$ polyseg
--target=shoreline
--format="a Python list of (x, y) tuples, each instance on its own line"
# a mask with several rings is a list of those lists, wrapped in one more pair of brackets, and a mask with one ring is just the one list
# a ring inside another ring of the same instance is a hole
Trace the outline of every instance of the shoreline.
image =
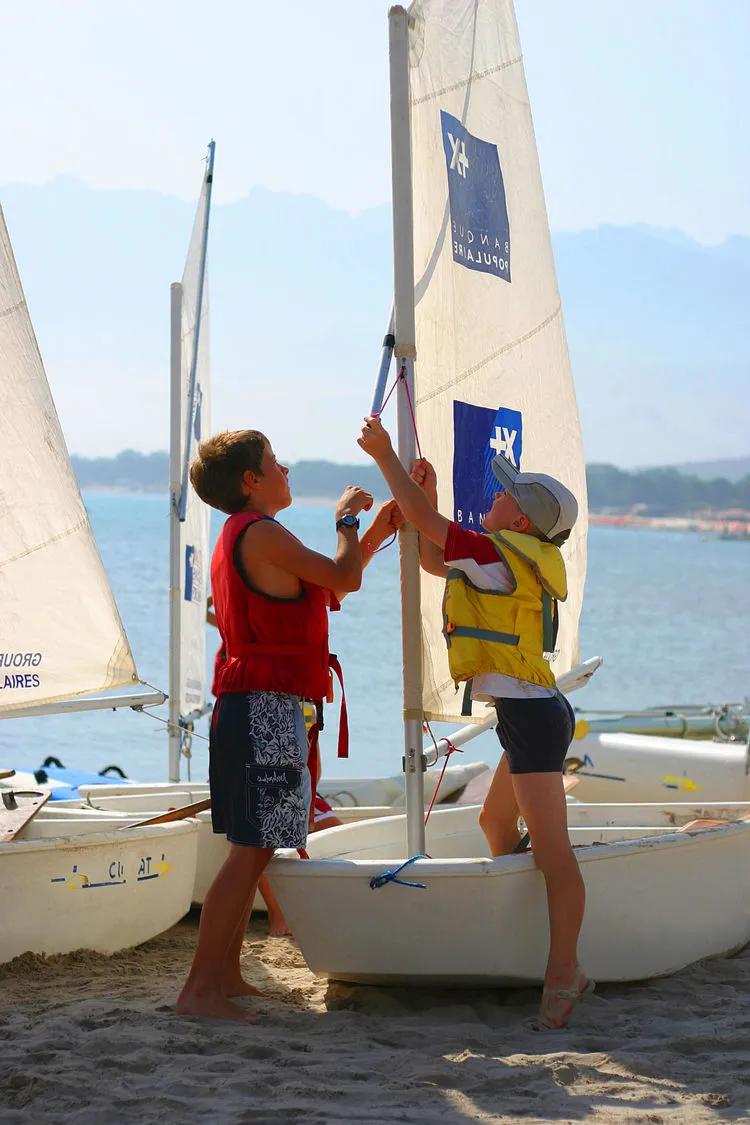
[(589, 525), (593, 527), (610, 527), (634, 529), (659, 530), (700, 533), (733, 540), (750, 540), (750, 512), (742, 514), (740, 518), (733, 514), (732, 518), (716, 514), (696, 516), (666, 516), (652, 517), (631, 513), (616, 514), (589, 512)]

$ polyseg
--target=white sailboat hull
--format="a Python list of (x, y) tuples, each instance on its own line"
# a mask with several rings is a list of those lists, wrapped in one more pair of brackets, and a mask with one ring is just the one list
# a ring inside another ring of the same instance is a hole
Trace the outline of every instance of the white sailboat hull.
[(122, 832), (93, 818), (66, 816), (59, 818), (50, 815), (33, 819), (13, 841), (0, 845), (0, 897), (4, 904), (0, 941), (0, 964), (26, 952), (51, 955), (87, 948), (106, 955), (146, 942), (175, 924), (190, 909), (198, 847), (198, 826), (193, 820)]
[(718, 801), (742, 801), (750, 799), (750, 752), (745, 744), (673, 739), (666, 737), (618, 733), (589, 735), (573, 742), (568, 752), (568, 760), (575, 758), (582, 764), (576, 772), (575, 797), (583, 801), (626, 801), (630, 802), (687, 801), (713, 802)]
[[(117, 819), (126, 814), (129, 819), (144, 819), (172, 808), (203, 800), (209, 796), (208, 784), (182, 783), (168, 784), (156, 783), (151, 785), (81, 786), (82, 797), (101, 812), (112, 812)], [(400, 778), (323, 779), (318, 789), (326, 799), (337, 802), (334, 814), (346, 824), (398, 814), (403, 806), (403, 782)], [(195, 881), (192, 896), (193, 905), (202, 905), (209, 886), (227, 856), (229, 844), (224, 836), (212, 833), (210, 812), (202, 812), (196, 818), (200, 826)], [(483, 762), (447, 768), (440, 790), (441, 797), (449, 796), (487, 768)], [(429, 798), (434, 791), (438, 774), (430, 774), (425, 790)], [(267, 908), (258, 894), (253, 908), (261, 911)], [(57, 807), (71, 804), (67, 802), (56, 802)], [(392, 807), (391, 801), (401, 802)]]
[[(335, 979), (363, 983), (419, 985), (525, 985), (542, 981), (548, 946), (547, 906), (543, 879), (530, 854), (496, 859), (481, 858), (485, 845), (477, 824), (477, 807), (434, 812), (428, 827), (427, 848), (433, 858), (409, 866), (400, 878), (427, 884), (424, 890), (390, 884), (372, 891), (370, 879), (403, 862), (404, 818), (328, 830), (309, 840), (310, 861), (300, 861), (287, 852), (273, 859), (268, 871), (274, 891), (311, 969)], [(750, 940), (750, 823), (738, 823), (692, 833), (675, 830), (696, 811), (685, 805), (644, 809), (611, 806), (597, 813), (593, 806), (570, 806), (572, 840), (586, 846), (576, 851), (586, 885), (587, 907), (580, 945), (582, 965), (598, 981), (638, 980), (671, 973), (701, 958), (728, 953)], [(732, 816), (750, 815), (750, 804), (729, 809)], [(575, 827), (577, 818), (600, 823)]]

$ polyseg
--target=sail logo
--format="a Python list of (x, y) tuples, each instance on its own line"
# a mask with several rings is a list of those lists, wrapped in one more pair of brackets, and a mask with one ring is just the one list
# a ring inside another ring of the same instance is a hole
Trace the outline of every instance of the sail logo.
[(469, 269), (492, 274), (511, 282), (509, 223), (505, 190), (497, 145), (473, 136), (458, 119), (441, 110), (441, 125), (448, 180), (453, 260)]
[(492, 471), (492, 460), (499, 455), (505, 456), (518, 470), (521, 465), (523, 421), (521, 412), (504, 406), (494, 409), (454, 400), (453, 409), (454, 434), (453, 483), (454, 507), (453, 520), (463, 526), (480, 530), (482, 520), (492, 505), (495, 494), (503, 488)]
[[(37, 689), (42, 685), (39, 673), (22, 672), (6, 673), (0, 673), (0, 690), (26, 690)], [(38, 652), (0, 652), (0, 669), (38, 668), (42, 661), (42, 654)]]
[(200, 550), (192, 545), (185, 545), (185, 567), (184, 600), (188, 602), (202, 602), (203, 590), (203, 577), (202, 554)]
[(450, 170), (457, 169), (458, 173), (465, 179), (466, 173), (469, 163), (466, 153), (465, 142), (455, 138), (452, 133), (448, 132), (447, 135), (451, 149)]

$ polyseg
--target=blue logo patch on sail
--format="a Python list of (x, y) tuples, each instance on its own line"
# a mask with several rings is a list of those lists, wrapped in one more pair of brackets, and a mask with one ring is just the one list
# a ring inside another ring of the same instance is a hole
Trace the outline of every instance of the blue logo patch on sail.
[(470, 269), (493, 274), (510, 282), (510, 232), (504, 184), (497, 146), (475, 137), (452, 115), (441, 110), (441, 124), (448, 179), (453, 255), (454, 261)]
[(522, 447), (522, 413), (504, 406), (496, 410), (454, 400), (454, 451), (453, 470), (454, 520), (461, 525), (480, 529), (481, 520), (492, 505), (494, 494), (503, 488), (490, 468), (493, 458), (499, 454), (508, 458), (520, 470)]
[(191, 545), (185, 545), (185, 569), (184, 600), (188, 602), (198, 602), (202, 599), (203, 585), (203, 578), (201, 558), (201, 552)]

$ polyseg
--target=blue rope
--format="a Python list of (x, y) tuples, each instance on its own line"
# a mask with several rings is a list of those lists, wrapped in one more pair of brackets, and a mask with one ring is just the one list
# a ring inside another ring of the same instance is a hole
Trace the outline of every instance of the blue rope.
[(407, 860), (394, 870), (387, 870), (380, 875), (373, 877), (370, 881), (369, 885), (371, 889), (377, 889), (391, 882), (408, 887), (420, 889), (426, 889), (426, 884), (399, 879), (398, 876), (406, 867), (418, 860), (430, 858), (422, 854), (418, 854)]

